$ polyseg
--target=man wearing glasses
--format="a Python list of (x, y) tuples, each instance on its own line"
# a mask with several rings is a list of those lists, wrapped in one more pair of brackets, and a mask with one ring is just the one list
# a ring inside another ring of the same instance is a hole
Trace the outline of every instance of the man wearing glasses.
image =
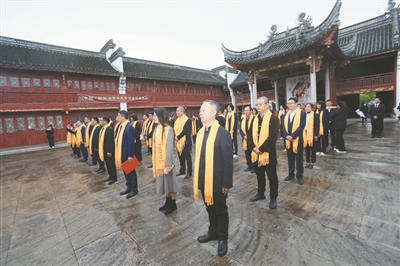
[(288, 159), (289, 175), (283, 180), (288, 181), (294, 178), (296, 168), (297, 170), (297, 174), (296, 176), (300, 185), (304, 185), (303, 176), (304, 169), (303, 162), (303, 132), (306, 122), (306, 113), (298, 108), (298, 98), (292, 97), (288, 99), (287, 105), (289, 110), (284, 117), (281, 129), (285, 140), (285, 145)]

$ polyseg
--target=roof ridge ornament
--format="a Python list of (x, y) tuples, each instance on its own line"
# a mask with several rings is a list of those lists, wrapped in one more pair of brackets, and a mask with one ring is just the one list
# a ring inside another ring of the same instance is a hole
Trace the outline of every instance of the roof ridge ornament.
[(307, 16), (306, 18), (306, 13), (304, 12), (302, 12), (298, 15), (298, 19), (299, 23), (298, 23), (300, 27), (301, 31), (305, 31), (311, 28), (312, 28), (312, 23), (313, 19), (312, 16)]
[(389, 0), (387, 4), (388, 5), (387, 10), (389, 12), (391, 12), (393, 10), (395, 6), (395, 2), (393, 0)]
[(277, 25), (275, 24), (273, 25), (272, 25), (270, 29), (269, 36), (267, 36), (268, 40), (274, 40), (277, 33)]

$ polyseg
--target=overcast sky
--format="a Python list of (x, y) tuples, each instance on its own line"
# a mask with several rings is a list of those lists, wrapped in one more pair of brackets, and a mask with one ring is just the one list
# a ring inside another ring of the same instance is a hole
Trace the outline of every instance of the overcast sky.
[[(318, 26), (329, 14), (336, 1), (235, 1), (159, 1), (155, 2), (119, 1), (1, 1), (1, 35), (21, 39), (93, 51), (98, 52), (110, 38), (118, 47), (122, 47), (127, 57), (137, 58), (205, 69), (211, 69), (225, 64), (221, 46), (221, 42), (229, 49), (237, 51), (250, 49), (265, 41), (272, 25), (277, 23), (278, 33), (297, 26), (297, 16), (301, 11), (313, 17), (313, 26)], [(387, 1), (349, 1), (343, 0), (340, 14), (341, 28), (381, 15), (387, 10)]]

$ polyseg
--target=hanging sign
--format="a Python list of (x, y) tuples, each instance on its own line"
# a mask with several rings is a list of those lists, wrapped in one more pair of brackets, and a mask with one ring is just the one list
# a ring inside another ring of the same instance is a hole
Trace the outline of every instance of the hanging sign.
[(128, 103), (141, 102), (147, 102), (149, 101), (149, 97), (148, 95), (140, 96), (123, 95), (119, 94), (115, 95), (106, 94), (100, 95), (102, 94), (93, 94), (95, 95), (87, 94), (83, 94), (79, 93), (78, 96), (78, 102), (81, 103), (119, 103), (124, 102)]

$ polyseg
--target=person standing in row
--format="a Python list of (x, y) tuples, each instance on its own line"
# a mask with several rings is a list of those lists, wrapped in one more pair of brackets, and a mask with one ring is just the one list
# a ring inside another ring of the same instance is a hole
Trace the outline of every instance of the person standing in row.
[[(153, 117), (153, 113), (148, 113), (149, 120), (148, 121), (146, 125), (145, 137), (147, 148), (148, 146), (148, 154), (151, 155), (152, 155), (153, 136), (154, 128), (155, 130), (155, 125)], [(147, 167), (152, 169), (152, 165), (151, 165)]]
[(141, 162), (142, 162), (142, 153), (141, 148), (142, 150), (142, 145), (140, 137), (142, 131), (142, 127), (140, 123), (138, 121), (138, 116), (135, 114), (131, 116), (131, 123), (135, 130), (135, 141), (134, 139), (135, 147), (135, 155), (137, 159)]
[(185, 180), (191, 177), (193, 173), (192, 163), (191, 152), (192, 145), (190, 136), (191, 128), (191, 122), (186, 115), (183, 107), (179, 106), (176, 110), (177, 119), (174, 124), (175, 140), (180, 163), (180, 168), (179, 172), (177, 176), (185, 174), (186, 170), (186, 162), (187, 164), (187, 172), (184, 178)]
[[(86, 127), (78, 120), (76, 123), (77, 125), (76, 138), (78, 146), (82, 155), (83, 159), (87, 161), (88, 157), (88, 152), (86, 147), (85, 146), (85, 131)], [(80, 161), (82, 161), (81, 159)]]
[(214, 100), (205, 100), (200, 109), (200, 118), (204, 126), (200, 129), (198, 133), (196, 146), (194, 188), (194, 199), (199, 201), (199, 191), (200, 189), (207, 211), (210, 225), (207, 234), (197, 238), (200, 243), (205, 243), (214, 240), (218, 240), (218, 255), (223, 256), (227, 253), (228, 247), (228, 229), (229, 221), (228, 208), (226, 202), (229, 190), (233, 185), (233, 157), (232, 144), (229, 132), (220, 126), (216, 118), (220, 106)]
[(217, 114), (216, 119), (219, 123), (219, 125), (225, 128), (226, 120), (224, 115), (223, 112), (225, 105), (222, 103), (217, 104), (219, 105), (219, 109)]
[(100, 130), (99, 119), (98, 117), (94, 117), (91, 119), (91, 123), (93, 127), (92, 133), (90, 137), (90, 153), (92, 157), (92, 164), (89, 164), (89, 166), (96, 165), (99, 163), (99, 167), (95, 172), (99, 174), (105, 172), (105, 165), (104, 161), (101, 161), (99, 157), (99, 138)]
[(146, 140), (145, 142), (147, 149), (147, 154), (149, 154), (150, 150), (149, 152), (148, 141), (146, 139), (147, 129), (147, 125), (149, 121), (148, 116), (147, 114), (143, 114), (142, 119), (143, 119), (142, 130), (142, 139)]
[(254, 169), (253, 164), (251, 160), (251, 155), (252, 151), (253, 150), (248, 148), (248, 137), (251, 124), (252, 123), (254, 118), (251, 112), (251, 110), (250, 106), (245, 106), (244, 111), (243, 109), (244, 115), (244, 116), (241, 122), (240, 133), (242, 135), (243, 141), (243, 150), (245, 151), (245, 155), (247, 166), (247, 167), (244, 171), (246, 172), (251, 171), (251, 173), (254, 173)]
[(330, 125), (329, 124), (330, 118), (329, 114), (331, 114), (326, 110), (324, 101), (321, 100), (317, 102), (316, 107), (316, 112), (319, 116), (319, 131), (318, 138), (316, 144), (316, 151), (317, 149), (316, 155), (320, 155), (324, 156), (326, 152), (326, 148), (328, 147), (328, 141), (329, 129)]
[(339, 101), (336, 109), (331, 110), (330, 114), (331, 120), (331, 125), (332, 129), (336, 132), (336, 147), (335, 151), (338, 153), (346, 153), (346, 150), (344, 141), (343, 134), (347, 126), (347, 121), (348, 111), (346, 103), (342, 101)]
[[(280, 124), (280, 130), (281, 128), (283, 124), (284, 117), (286, 113), (286, 111), (282, 105), (281, 104), (280, 109), (278, 113), (278, 117)], [(285, 138), (284, 140), (283, 137), (283, 133), (281, 129), (280, 132), (280, 138), (283, 139), (283, 146), (285, 147)], [(284, 153), (286, 150), (287, 149), (284, 149)]]
[[(89, 154), (88, 149), (90, 145), (90, 137), (93, 127), (91, 124), (91, 120), (90, 118), (86, 116), (84, 119), (84, 123), (86, 128), (85, 129), (85, 142), (84, 146)], [(88, 161), (88, 158), (84, 158), (79, 161), (84, 162)]]
[[(124, 162), (128, 161), (131, 163), (133, 162), (133, 158), (135, 154), (134, 142), (135, 136), (135, 130), (128, 120), (129, 116), (128, 112), (124, 110), (120, 110), (118, 113), (118, 120), (120, 123), (117, 135), (115, 141), (115, 161), (117, 166), (121, 166)], [(124, 173), (126, 180), (126, 184), (127, 188), (119, 194), (121, 195), (125, 195), (127, 194), (126, 198), (130, 198), (138, 194), (138, 182), (137, 177), (136, 170), (134, 170), (128, 174)]]
[(225, 129), (230, 133), (232, 142), (232, 147), (234, 150), (233, 158), (236, 158), (237, 156), (238, 143), (237, 142), (237, 133), (238, 117), (237, 113), (234, 112), (234, 108), (233, 104), (229, 104), (227, 107), (227, 113), (225, 116), (226, 121), (225, 124)]
[(174, 133), (170, 123), (167, 110), (164, 108), (156, 108), (154, 112), (154, 120), (156, 124), (154, 135), (154, 152), (152, 157), (153, 165), (153, 177), (156, 178), (156, 192), (160, 195), (167, 194), (165, 204), (159, 208), (159, 211), (165, 211), (164, 215), (168, 215), (177, 209), (176, 202), (178, 187), (174, 166), (175, 166), (173, 150), (174, 146)]
[[(331, 136), (331, 145), (332, 149), (336, 149), (336, 134), (335, 130), (331, 127), (331, 123), (332, 123), (330, 115), (329, 116), (329, 132)], [(332, 109), (333, 110), (337, 108), (338, 107), (331, 105), (333, 104), (331, 100), (329, 99), (325, 101), (327, 113), (331, 114), (330, 113)], [(328, 135), (327, 136), (328, 138)]]
[(295, 173), (295, 169), (297, 169), (297, 173), (296, 176), (300, 185), (304, 185), (303, 174), (304, 170), (303, 161), (303, 131), (305, 126), (306, 120), (306, 113), (302, 112), (303, 111), (297, 107), (298, 99), (294, 97), (290, 97), (287, 103), (289, 111), (285, 116), (283, 125), (281, 129), (286, 143), (285, 143), (288, 160), (289, 175), (283, 180), (288, 181), (294, 179)]
[(115, 161), (115, 149), (114, 132), (111, 126), (111, 121), (109, 117), (105, 116), (100, 119), (100, 123), (101, 129), (99, 135), (99, 161), (105, 162), (109, 176), (104, 182), (108, 182), (108, 186), (116, 182), (117, 182), (117, 177)]
[(267, 97), (263, 96), (257, 99), (256, 103), (258, 114), (253, 120), (248, 135), (248, 147), (252, 152), (251, 156), (257, 178), (257, 182), (258, 186), (256, 195), (250, 199), (252, 202), (265, 199), (265, 195), (264, 195), (266, 183), (265, 174), (266, 172), (268, 177), (270, 190), (270, 198), (269, 209), (276, 209), (277, 207), (278, 186), (277, 167), (276, 140), (277, 141), (279, 134), (279, 119), (269, 111), (269, 101)]
[(46, 132), (46, 137), (48, 140), (50, 148), (52, 149), (56, 148), (54, 146), (54, 129), (52, 125), (50, 124), (45, 132)]
[(374, 104), (370, 106), (369, 110), (371, 122), (372, 129), (371, 134), (371, 138), (376, 138), (374, 137), (382, 138), (383, 124), (384, 117), (385, 111), (385, 107), (381, 102), (379, 97), (375, 97), (374, 100)]
[(306, 164), (305, 168), (313, 169), (316, 160), (316, 154), (317, 142), (319, 134), (319, 126), (320, 122), (319, 119), (319, 115), (313, 111), (313, 106), (311, 103), (307, 103), (305, 107), (306, 115), (306, 123), (305, 127), (303, 131), (304, 146), (306, 153)]
[(67, 132), (67, 144), (69, 144), (72, 150), (72, 154), (69, 155), (71, 156), (75, 156), (74, 143), (73, 137), (74, 138), (72, 133), (73, 125), (71, 124), (67, 124), (66, 128)]
[(196, 138), (198, 130), (201, 128), (201, 123), (195, 114), (194, 116), (193, 114), (192, 119), (192, 133), (193, 143), (195, 146), (196, 140)]

